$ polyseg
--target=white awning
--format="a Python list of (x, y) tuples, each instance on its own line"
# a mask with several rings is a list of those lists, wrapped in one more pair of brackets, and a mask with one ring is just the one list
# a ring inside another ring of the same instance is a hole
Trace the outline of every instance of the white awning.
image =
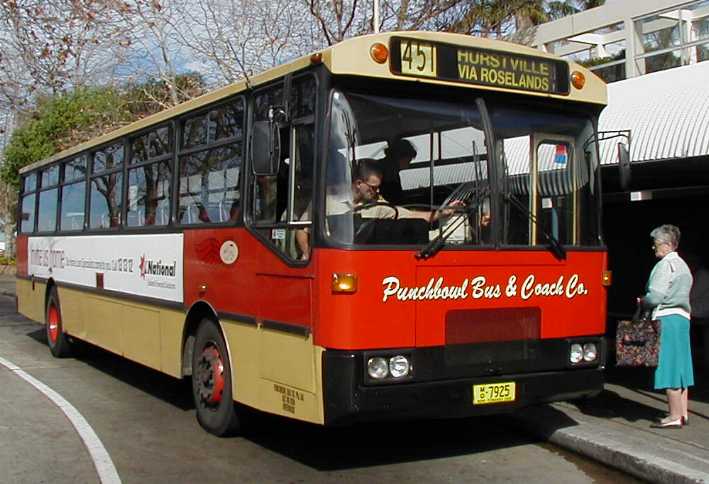
[[(630, 158), (631, 162), (653, 161), (709, 155), (709, 61), (671, 69), (613, 83), (608, 85), (608, 105), (600, 115), (599, 131), (631, 130), (631, 140)], [(601, 157), (603, 165), (617, 163), (617, 145), (619, 138), (601, 143)]]

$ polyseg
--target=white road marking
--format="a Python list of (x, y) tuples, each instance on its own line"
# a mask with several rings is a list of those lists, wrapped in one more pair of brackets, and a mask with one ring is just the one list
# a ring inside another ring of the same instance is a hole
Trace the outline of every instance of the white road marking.
[(72, 424), (83, 441), (92, 459), (102, 484), (120, 484), (121, 480), (113, 463), (108, 453), (97, 435), (78, 410), (59, 394), (43, 383), (30, 375), (13, 363), (0, 357), (0, 364), (29, 383), (51, 400), (66, 416)]

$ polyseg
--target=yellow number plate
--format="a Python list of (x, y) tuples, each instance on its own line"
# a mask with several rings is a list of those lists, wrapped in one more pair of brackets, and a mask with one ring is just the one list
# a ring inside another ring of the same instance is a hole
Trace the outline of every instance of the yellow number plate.
[(437, 77), (436, 60), (436, 46), (429, 43), (412, 40), (402, 39), (400, 47), (401, 57), (401, 74), (431, 77)]
[(516, 387), (515, 382), (502, 382), (500, 383), (473, 385), (473, 405), (489, 404), (515, 401), (516, 397)]

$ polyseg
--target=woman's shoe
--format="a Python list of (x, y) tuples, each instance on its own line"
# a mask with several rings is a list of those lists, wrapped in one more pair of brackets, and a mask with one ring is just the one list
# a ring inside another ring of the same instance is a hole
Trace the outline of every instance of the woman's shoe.
[(653, 428), (663, 428), (667, 429), (671, 428), (674, 429), (678, 429), (682, 427), (683, 417), (680, 417), (673, 419), (671, 417), (667, 417), (662, 419), (658, 422), (650, 426)]
[(687, 426), (688, 424), (688, 417), (682, 416), (681, 418), (681, 422), (682, 426)]

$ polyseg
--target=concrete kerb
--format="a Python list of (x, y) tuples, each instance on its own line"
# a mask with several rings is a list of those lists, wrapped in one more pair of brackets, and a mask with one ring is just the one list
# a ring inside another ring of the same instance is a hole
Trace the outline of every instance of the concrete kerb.
[(655, 434), (582, 414), (557, 404), (527, 409), (516, 415), (524, 427), (541, 438), (563, 448), (593, 459), (644, 480), (662, 483), (698, 483), (709, 482), (709, 460), (694, 454), (696, 450), (690, 445), (673, 439), (670, 433), (667, 437), (659, 437)]

